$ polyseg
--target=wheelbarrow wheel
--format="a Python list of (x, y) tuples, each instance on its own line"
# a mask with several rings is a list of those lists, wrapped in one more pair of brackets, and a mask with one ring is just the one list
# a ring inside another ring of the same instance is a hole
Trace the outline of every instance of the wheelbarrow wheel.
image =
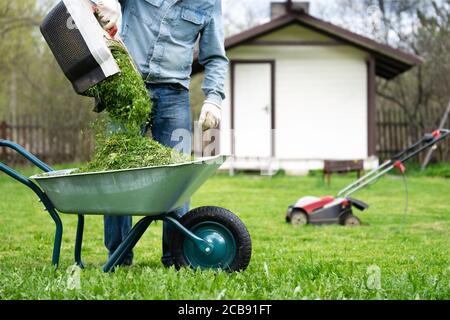
[(190, 211), (180, 219), (180, 223), (189, 230), (201, 238), (211, 243), (214, 247), (212, 254), (207, 255), (200, 250), (196, 245), (177, 230), (174, 230), (171, 243), (171, 251), (173, 255), (175, 267), (178, 269), (182, 267), (188, 267), (205, 270), (210, 269), (217, 270), (221, 269), (228, 272), (243, 271), (246, 269), (250, 261), (252, 249), (250, 236), (248, 231), (242, 221), (235, 215), (231, 212), (223, 208), (215, 207), (201, 207)]

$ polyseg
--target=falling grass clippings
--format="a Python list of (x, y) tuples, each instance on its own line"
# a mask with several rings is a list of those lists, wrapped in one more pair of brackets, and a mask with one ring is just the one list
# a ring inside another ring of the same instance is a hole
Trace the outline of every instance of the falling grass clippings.
[(139, 134), (141, 125), (149, 121), (149, 116), (151, 109), (151, 102), (144, 82), (141, 76), (135, 67), (125, 47), (118, 41), (110, 40), (109, 47), (121, 71), (121, 72), (108, 78), (89, 89), (85, 93), (86, 96), (93, 97), (97, 99), (103, 106), (109, 117), (124, 125), (128, 131)]
[[(72, 173), (94, 172), (164, 165), (186, 162), (191, 160), (190, 156), (182, 154), (155, 141), (141, 135), (141, 127), (150, 121), (151, 102), (144, 81), (134, 65), (125, 47), (119, 42), (111, 40), (109, 44), (112, 54), (120, 68), (121, 72), (99, 83), (85, 92), (86, 96), (93, 97), (100, 102), (110, 119), (109, 125), (103, 120), (97, 120), (93, 125), (96, 134), (95, 143), (95, 150), (93, 159), (82, 168)], [(110, 130), (112, 122), (116, 130)]]

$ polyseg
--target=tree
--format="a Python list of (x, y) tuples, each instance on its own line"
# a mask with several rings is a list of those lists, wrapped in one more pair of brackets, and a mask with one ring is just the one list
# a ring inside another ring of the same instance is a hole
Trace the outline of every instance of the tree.
[(24, 60), (23, 56), (32, 39), (30, 31), (37, 23), (34, 7), (36, 2), (29, 0), (20, 0), (18, 1), (5, 1), (0, 4), (0, 42), (3, 44), (0, 47), (0, 96), (1, 98), (0, 111), (5, 111), (8, 107), (15, 114), (17, 107), (17, 84), (18, 80), (14, 65), (19, 61)]
[[(450, 96), (450, 27), (449, 23), (450, 5), (449, 1), (393, 0), (341, 0), (339, 4), (340, 12), (339, 21), (333, 21), (336, 23), (379, 41), (415, 54), (423, 58), (423, 63), (409, 72), (390, 81), (378, 79), (377, 84), (377, 91), (379, 99), (379, 109), (399, 109), (407, 119), (410, 140), (415, 140), (424, 132), (437, 127), (446, 109)], [(402, 143), (407, 144), (412, 141), (405, 141)]]
[[(9, 123), (20, 125), (33, 123), (33, 125), (42, 127), (46, 136), (39, 139), (48, 140), (50, 145), (56, 141), (63, 141), (67, 145), (76, 146), (73, 159), (85, 159), (86, 155), (78, 154), (80, 147), (80, 141), (89, 143), (89, 134), (83, 140), (79, 136), (80, 131), (88, 131), (90, 124), (96, 115), (91, 111), (93, 103), (90, 99), (78, 96), (74, 91), (70, 83), (65, 77), (39, 31), (39, 26), (45, 14), (54, 1), (18, 0), (14, 1), (4, 1), (0, 3), (0, 53), (0, 120), (5, 120)], [(13, 130), (11, 139), (16, 139), (21, 132)]]
[(226, 30), (227, 37), (260, 24), (269, 18), (269, 2), (266, 1), (256, 0), (236, 1), (234, 0), (224, 0), (223, 4), (224, 9), (223, 12), (224, 23)]

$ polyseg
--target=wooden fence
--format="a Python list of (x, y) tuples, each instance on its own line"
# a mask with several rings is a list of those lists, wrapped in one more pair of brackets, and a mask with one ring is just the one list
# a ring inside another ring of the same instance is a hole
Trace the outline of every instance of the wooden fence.
[[(0, 122), (0, 138), (14, 141), (21, 145), (44, 161), (51, 164), (84, 161), (88, 160), (92, 154), (94, 146), (91, 134), (82, 133), (82, 128), (64, 125), (50, 126), (45, 120), (41, 120), (28, 116), (19, 118), (18, 125), (11, 125), (5, 122)], [(417, 141), (423, 133), (412, 129), (401, 110), (379, 108), (377, 112), (377, 155), (382, 159), (389, 158), (401, 151), (413, 142)], [(434, 160), (450, 162), (450, 139), (446, 140), (434, 154)], [(23, 163), (23, 159), (14, 152), (4, 148), (0, 148), (0, 161), (5, 161), (11, 163)], [(430, 119), (437, 119), (435, 126), (430, 126), (429, 131), (435, 130), (442, 115), (430, 111)], [(425, 155), (423, 153), (416, 161), (422, 160)], [(450, 118), (445, 127), (450, 128)]]
[[(91, 135), (82, 133), (81, 129), (68, 126), (60, 125), (55, 127), (47, 126), (38, 123), (31, 117), (21, 117), (20, 124), (15, 125), (11, 125), (5, 122), (0, 122), (0, 139), (10, 140), (19, 144), (45, 162), (51, 164), (85, 161), (89, 159), (93, 151), (93, 140)], [(0, 148), (0, 161), (4, 161), (12, 164), (19, 164), (26, 163), (23, 158), (19, 156), (12, 150), (5, 148)]]

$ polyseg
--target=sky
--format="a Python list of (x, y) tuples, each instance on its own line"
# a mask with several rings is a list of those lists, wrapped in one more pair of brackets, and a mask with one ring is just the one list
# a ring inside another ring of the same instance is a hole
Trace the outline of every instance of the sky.
[[(274, 0), (222, 0), (224, 13), (226, 12), (236, 5), (233, 3), (244, 3), (247, 5), (253, 5), (256, 9), (260, 9), (267, 10), (267, 15), (268, 15), (270, 4)], [(311, 7), (311, 14), (317, 12), (323, 6), (334, 6), (336, 1), (330, 0), (309, 0)], [(236, 11), (235, 14), (239, 16), (239, 11)], [(276, 2), (281, 1), (282, 0), (276, 0)]]
[[(374, 24), (381, 23), (381, 11), (377, 12), (379, 9), (373, 6), (368, 8), (358, 8), (357, 11), (364, 13), (359, 16), (354, 15), (348, 16), (337, 6), (338, 0), (302, 0), (310, 2), (310, 12), (312, 15), (364, 35), (372, 34)], [(270, 3), (274, 1), (277, 2), (283, 2), (286, 0), (222, 0), (223, 12), (225, 27), (227, 36), (237, 33), (252, 26), (267, 22), (270, 18)], [(41, 3), (56, 2), (60, 0), (36, 0)], [(436, 0), (440, 3), (448, 0)], [(360, 2), (355, 2), (357, 6)], [(364, 14), (365, 9), (367, 14)]]
[[(250, 19), (258, 17), (258, 22), (262, 23), (268, 21), (270, 17), (270, 4), (274, 0), (222, 0), (223, 9), (223, 13), (226, 18), (225, 22), (232, 25), (234, 24), (239, 25), (240, 23), (244, 23)], [(310, 4), (310, 14), (321, 17), (325, 14), (333, 13), (333, 9), (336, 5), (336, 1), (332, 0), (309, 0)], [(278, 0), (279, 3), (283, 1)]]
[[(390, 44), (396, 46), (400, 40), (395, 32), (389, 31), (387, 35), (383, 29), (383, 15), (379, 7), (374, 5), (366, 7), (363, 2), (355, 1), (351, 10), (346, 9), (338, 6), (338, 0), (309, 0), (310, 6), (310, 14), (316, 17), (335, 24), (365, 36), (368, 36), (381, 41), (386, 41)], [(222, 0), (224, 20), (226, 29), (226, 35), (229, 36), (239, 32), (252, 26), (267, 22), (270, 18), (270, 3), (274, 1), (279, 2), (284, 2), (284, 0)], [(402, 19), (395, 22), (404, 35), (410, 34), (416, 26), (416, 22), (405, 15)], [(436, 0), (439, 2), (448, 0)]]
[[(266, 17), (269, 17), (270, 4), (273, 0), (222, 0), (224, 14), (232, 14), (237, 20), (244, 19), (243, 15), (247, 8), (251, 8), (256, 11), (265, 11)], [(321, 7), (325, 6), (330, 8), (334, 6), (336, 1), (334, 0), (309, 0), (311, 7), (311, 11), (313, 14), (320, 10)], [(48, 0), (37, 0), (38, 2), (43, 3), (50, 1)], [(60, 1), (58, 0), (53, 0), (54, 4)], [(283, 0), (274, 0), (280, 2), (285, 1)]]

